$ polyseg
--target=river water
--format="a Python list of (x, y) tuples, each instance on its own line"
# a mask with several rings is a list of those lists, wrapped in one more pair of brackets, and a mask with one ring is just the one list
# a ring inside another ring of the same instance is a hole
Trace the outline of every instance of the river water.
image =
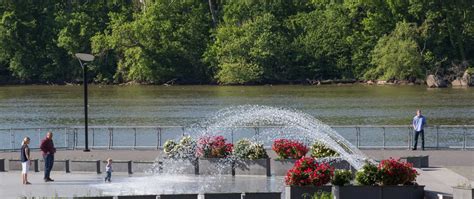
[[(101, 86), (95, 85), (89, 87), (89, 111), (90, 125), (112, 125), (125, 126), (148, 125), (182, 125), (187, 126), (204, 119), (220, 109), (232, 106), (248, 104), (255, 104), (289, 108), (299, 110), (307, 113), (330, 125), (390, 125), (409, 124), (417, 108), (421, 108), (428, 119), (428, 124), (474, 124), (474, 88), (462, 88), (430, 89), (423, 86), (385, 86), (351, 85), (306, 86), (300, 85), (264, 86), (110, 86)], [(0, 86), (0, 129), (5, 128), (72, 126), (83, 124), (83, 91), (81, 86)]]

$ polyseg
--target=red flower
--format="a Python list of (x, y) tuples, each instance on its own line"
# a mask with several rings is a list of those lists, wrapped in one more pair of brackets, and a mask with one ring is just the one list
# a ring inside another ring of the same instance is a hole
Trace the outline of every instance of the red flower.
[(292, 185), (301, 186), (310, 185), (321, 186), (327, 184), (330, 180), (334, 172), (334, 168), (325, 163), (320, 164), (311, 158), (303, 157), (296, 162), (292, 169), (289, 170), (285, 178), (286, 185)]
[(290, 140), (286, 139), (278, 139), (276, 140), (275, 140), (272, 146), (272, 148), (281, 159), (298, 159), (304, 156), (308, 151), (308, 149), (304, 144), (297, 141)]

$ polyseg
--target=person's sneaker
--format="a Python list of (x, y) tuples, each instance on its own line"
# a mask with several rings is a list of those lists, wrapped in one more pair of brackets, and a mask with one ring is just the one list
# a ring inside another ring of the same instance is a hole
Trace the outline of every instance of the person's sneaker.
[(54, 181), (54, 180), (50, 178), (47, 179), (52, 182)]
[(418, 150), (416, 148), (412, 148), (412, 150)]

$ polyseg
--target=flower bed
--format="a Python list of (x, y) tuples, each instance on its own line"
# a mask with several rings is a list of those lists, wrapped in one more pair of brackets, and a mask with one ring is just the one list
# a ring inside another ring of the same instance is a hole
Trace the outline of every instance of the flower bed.
[(197, 144), (196, 156), (199, 157), (199, 174), (209, 175), (210, 174), (214, 175), (217, 174), (230, 174), (234, 175), (233, 164), (232, 159), (228, 158), (232, 154), (232, 150), (233, 146), (231, 143), (226, 143), (226, 139), (222, 136), (214, 136), (212, 137), (204, 137), (200, 138)]
[(424, 198), (424, 186), (416, 185), (415, 181), (418, 174), (413, 168), (410, 163), (404, 163), (394, 159), (390, 159), (386, 160), (382, 160), (378, 166), (368, 163), (361, 170), (356, 173), (356, 181), (359, 186), (334, 186), (333, 189), (334, 198), (339, 199), (339, 198), (346, 199), (360, 198), (375, 199), (393, 199), (397, 198), (418, 199)]
[(302, 143), (297, 141), (285, 139), (276, 139), (272, 145), (272, 149), (277, 155), (279, 159), (299, 159), (305, 156), (308, 151), (308, 148)]
[(326, 163), (317, 163), (314, 158), (304, 157), (296, 161), (293, 168), (289, 170), (285, 178), (285, 182), (287, 186), (285, 190), (287, 197), (292, 199), (297, 198), (305, 198), (305, 194), (311, 196), (319, 192), (331, 192), (331, 186), (326, 186), (330, 181), (334, 173), (334, 168), (330, 166)]
[(272, 145), (272, 150), (276, 153), (278, 157), (276, 159), (272, 159), (271, 164), (272, 174), (278, 176), (285, 176), (288, 170), (292, 168), (297, 160), (304, 156), (308, 152), (308, 148), (300, 142), (286, 139), (276, 139)]
[(243, 139), (238, 141), (233, 150), (233, 154), (235, 158), (235, 163), (234, 167), (236, 175), (265, 175), (270, 176), (270, 160), (262, 144), (255, 143), (247, 139)]

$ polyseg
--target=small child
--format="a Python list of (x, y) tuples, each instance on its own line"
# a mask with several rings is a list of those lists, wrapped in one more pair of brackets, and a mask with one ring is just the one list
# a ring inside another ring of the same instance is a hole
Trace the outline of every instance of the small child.
[(106, 173), (105, 182), (111, 182), (111, 173), (113, 172), (112, 167), (112, 160), (113, 159), (109, 158), (107, 160), (106, 171), (105, 169)]

